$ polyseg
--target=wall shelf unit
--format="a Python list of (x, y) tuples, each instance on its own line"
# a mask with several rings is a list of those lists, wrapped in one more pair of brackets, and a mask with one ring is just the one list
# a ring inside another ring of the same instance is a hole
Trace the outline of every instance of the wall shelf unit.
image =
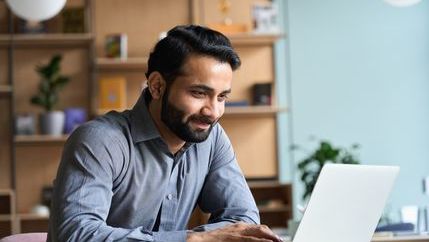
[[(12, 14), (7, 7), (5, 1), (0, 1), (0, 66), (0, 93), (2, 108), (5, 114), (0, 119), (2, 126), (0, 137), (0, 143), (2, 147), (10, 147), (10, 153), (6, 148), (0, 149), (0, 188), (6, 188), (12, 191), (12, 200), (13, 211), (1, 215), (4, 204), (2, 191), (0, 189), (0, 238), (12, 233), (29, 232), (35, 231), (40, 232), (47, 231), (47, 217), (42, 217), (29, 213), (34, 206), (41, 203), (42, 189), (51, 185), (55, 176), (64, 143), (68, 135), (55, 136), (45, 135), (32, 135), (14, 135), (14, 121), (16, 116), (31, 114), (35, 117), (44, 111), (30, 103), (29, 98), (35, 94), (39, 86), (40, 77), (35, 70), (36, 67), (48, 62), (55, 54), (62, 54), (61, 73), (71, 78), (65, 89), (61, 91), (58, 104), (55, 108), (61, 110), (72, 107), (82, 108), (90, 112), (90, 95), (91, 85), (94, 36), (90, 26), (90, 13), (92, 9), (91, 5), (96, 0), (68, 0), (65, 8), (83, 7), (85, 14), (85, 33), (62, 33), (62, 14), (46, 22), (46, 33), (40, 34), (27, 34), (19, 33), (20, 29), (17, 17)], [(9, 110), (3, 109), (8, 104)]]
[[(148, 56), (160, 33), (178, 24), (205, 24), (189, 18), (203, 9), (190, 7), (198, 0), (161, 0), (133, 1), (125, 0), (118, 4), (116, 0), (68, 0), (67, 6), (85, 6), (86, 33), (70, 34), (60, 33), (38, 34), (14, 34), (0, 33), (0, 48), (3, 52), (3, 59), (10, 62), (0, 62), (0, 70), (11, 70), (10, 83), (0, 79), (0, 96), (11, 102), (10, 127), (12, 127), (14, 115), (28, 112), (37, 114), (42, 111), (29, 104), (28, 98), (35, 92), (39, 78), (33, 69), (39, 64), (47, 62), (53, 55), (59, 52), (63, 55), (63, 74), (71, 76), (71, 82), (61, 93), (59, 109), (71, 107), (84, 107), (92, 117), (109, 112), (97, 108), (97, 84), (100, 79), (119, 76), (126, 78), (127, 109), (132, 107), (140, 94), (144, 82)], [(2, 163), (10, 163), (12, 167), (7, 167), (16, 183), (15, 185), (1, 184), (0, 188), (13, 186), (12, 204), (14, 211), (9, 214), (0, 214), (0, 236), (20, 232), (47, 231), (48, 218), (29, 213), (39, 201), (43, 187), (51, 185), (56, 173), (64, 143), (68, 136), (28, 135), (13, 135), (11, 130), (9, 137), (0, 137), (3, 141), (11, 146), (11, 159), (0, 156)], [(224, 117), (220, 120), (232, 142), (240, 164), (247, 178), (266, 179), (274, 180), (278, 179), (277, 138), (276, 116), (281, 112), (287, 112), (287, 108), (277, 106), (276, 98), (273, 94), (271, 106), (226, 107)], [(259, 34), (250, 32), (239, 34), (226, 34), (242, 60), (242, 66), (235, 74), (230, 101), (245, 100), (252, 104), (251, 89), (254, 84), (263, 83), (271, 83), (274, 94), (276, 80), (273, 54), (275, 41), (286, 36), (282, 33)], [(285, 222), (292, 216), (290, 185), (286, 184), (252, 182), (250, 186), (258, 203), (272, 199), (281, 201), (280, 206), (273, 207), (259, 204), (262, 222), (271, 225), (285, 226)], [(105, 36), (113, 33), (126, 33), (128, 37), (128, 59), (112, 59), (104, 57)], [(257, 2), (270, 0), (242, 0), (233, 5), (242, 5), (239, 14), (248, 11), (241, 11)], [(152, 21), (161, 14), (169, 17), (159, 21)], [(136, 14), (135, 9), (145, 9), (145, 14)], [(174, 8), (165, 8), (166, 4), (174, 5)], [(201, 216), (200, 222), (207, 218), (206, 214)], [(0, 8), (5, 6), (4, 1), (0, 1)], [(270, 194), (270, 198), (263, 195)]]

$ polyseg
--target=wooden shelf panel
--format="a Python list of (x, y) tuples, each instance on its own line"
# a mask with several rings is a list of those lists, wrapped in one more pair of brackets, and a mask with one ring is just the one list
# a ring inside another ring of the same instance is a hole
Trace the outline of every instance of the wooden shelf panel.
[(263, 33), (265, 34), (259, 33), (239, 33), (235, 34), (228, 34), (227, 36), (230, 40), (233, 46), (255, 45), (271, 45), (275, 43), (278, 39), (283, 37), (284, 35), (285, 34), (277, 33)]
[(287, 109), (283, 107), (271, 106), (252, 106), (232, 107), (230, 106), (225, 108), (225, 111), (224, 116), (232, 116), (253, 115), (273, 115), (278, 113), (287, 111)]
[(15, 135), (14, 140), (15, 144), (19, 145), (24, 144), (29, 144), (48, 143), (53, 143), (64, 142), (68, 139), (68, 135), (55, 136), (49, 135)]
[(11, 215), (0, 215), (0, 221), (12, 221), (14, 218), (14, 216), (10, 214)]
[(88, 33), (84, 33), (80, 34), (17, 34), (13, 35), (7, 34), (0, 34), (0, 46), (9, 46), (13, 43), (14, 46), (19, 47), (50, 46), (83, 46), (91, 44), (93, 39), (93, 35)]
[(49, 218), (49, 216), (35, 214), (29, 213), (26, 213), (22, 214), (17, 214), (17, 218), (22, 221), (23, 220), (48, 220)]
[(135, 57), (131, 58), (127, 58), (125, 59), (119, 58), (98, 58), (94, 61), (96, 65), (99, 70), (110, 71), (122, 71), (126, 70), (131, 71), (135, 71), (146, 72), (147, 68), (147, 62), (148, 58), (146, 57)]
[(291, 208), (292, 207), (284, 205), (286, 206), (273, 207), (265, 206), (258, 206), (259, 212), (262, 213), (272, 213), (287, 212), (291, 212)]
[(11, 94), (12, 92), (12, 87), (9, 85), (0, 85), (0, 97), (5, 96), (7, 96)]

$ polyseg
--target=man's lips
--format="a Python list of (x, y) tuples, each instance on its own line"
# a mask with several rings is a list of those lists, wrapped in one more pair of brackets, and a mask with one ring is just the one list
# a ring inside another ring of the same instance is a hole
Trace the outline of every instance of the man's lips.
[(206, 129), (210, 128), (211, 124), (212, 123), (202, 122), (198, 120), (192, 120), (191, 122), (199, 129)]
[(210, 126), (215, 122), (206, 117), (196, 117), (189, 120), (197, 127), (195, 128), (202, 129), (206, 129), (210, 128)]

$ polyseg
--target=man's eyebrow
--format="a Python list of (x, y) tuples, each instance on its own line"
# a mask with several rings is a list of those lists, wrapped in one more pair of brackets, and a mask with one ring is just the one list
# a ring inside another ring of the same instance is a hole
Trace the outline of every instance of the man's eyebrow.
[(224, 91), (220, 94), (230, 94), (231, 93), (231, 89), (228, 89)]
[(214, 92), (214, 89), (210, 87), (209, 86), (196, 84), (197, 85), (192, 85), (191, 88), (195, 89), (199, 89), (203, 90), (207, 92)]
[[(208, 86), (204, 85), (194, 85), (190, 87), (193, 88), (204, 90), (204, 91), (213, 93), (215, 90), (212, 88)], [(231, 89), (228, 89), (222, 92), (220, 93), (223, 94), (227, 94), (231, 93)]]

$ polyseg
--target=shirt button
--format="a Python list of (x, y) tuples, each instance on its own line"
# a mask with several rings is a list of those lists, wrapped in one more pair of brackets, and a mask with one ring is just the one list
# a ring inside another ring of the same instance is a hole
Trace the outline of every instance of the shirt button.
[(174, 197), (173, 196), (172, 194), (168, 194), (167, 197), (168, 200), (170, 200)]

